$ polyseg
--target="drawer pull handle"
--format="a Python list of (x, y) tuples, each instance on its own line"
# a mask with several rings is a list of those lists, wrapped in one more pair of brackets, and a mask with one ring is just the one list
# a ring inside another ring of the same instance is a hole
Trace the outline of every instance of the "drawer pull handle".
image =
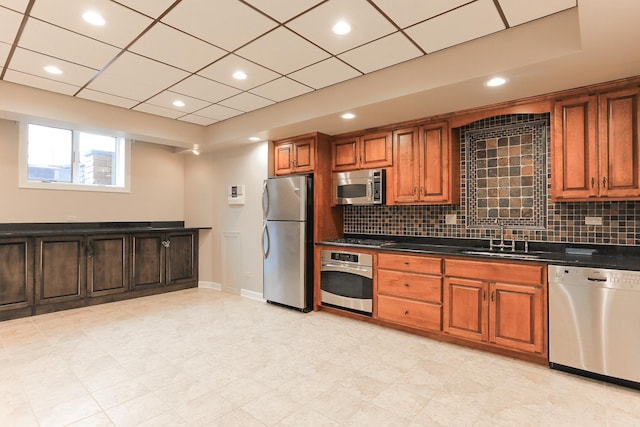
[(409, 286), (410, 288), (410, 284), (408, 283), (404, 283), (404, 286), (408, 288)]
[(409, 314), (409, 310), (405, 310), (404, 313), (404, 315), (408, 315)]
[(409, 265), (411, 263), (408, 261), (404, 261), (405, 266), (406, 265)]

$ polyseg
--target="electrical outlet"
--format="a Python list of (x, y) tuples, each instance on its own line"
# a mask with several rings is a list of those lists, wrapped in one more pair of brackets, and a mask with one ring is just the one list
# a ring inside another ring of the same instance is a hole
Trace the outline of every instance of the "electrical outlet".
[(603, 225), (603, 218), (601, 217), (585, 217), (585, 225)]
[(447, 214), (445, 217), (445, 223), (448, 225), (456, 225), (457, 221), (457, 214)]

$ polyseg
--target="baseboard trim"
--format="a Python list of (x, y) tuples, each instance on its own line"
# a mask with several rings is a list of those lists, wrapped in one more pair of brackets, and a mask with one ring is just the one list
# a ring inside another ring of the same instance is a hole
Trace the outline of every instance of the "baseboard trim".
[(258, 292), (248, 290), (244, 289), (241, 289), (240, 295), (243, 297), (263, 302), (267, 301), (263, 298), (263, 294)]
[(222, 289), (222, 285), (218, 283), (214, 282), (203, 281), (199, 281), (198, 286), (199, 288), (203, 288), (216, 290), (221, 291)]

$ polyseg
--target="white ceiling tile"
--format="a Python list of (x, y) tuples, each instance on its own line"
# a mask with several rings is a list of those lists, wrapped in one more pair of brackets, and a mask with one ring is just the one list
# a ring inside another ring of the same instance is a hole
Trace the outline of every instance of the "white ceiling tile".
[(291, 31), (282, 26), (266, 35), (235, 52), (240, 56), (261, 64), (284, 75), (325, 59), (331, 55), (311, 43), (298, 36)]
[(197, 115), (213, 119), (220, 121), (242, 114), (242, 111), (223, 106), (221, 105), (215, 104), (198, 111)]
[[(339, 55), (338, 57), (364, 73), (369, 73), (387, 67), (421, 56), (422, 52), (402, 34), (398, 32), (396, 33)], [(386, 52), (382, 56), (380, 52)]]
[(334, 58), (330, 58), (326, 60), (290, 74), (289, 77), (314, 88), (318, 89), (350, 79), (362, 75), (359, 71), (339, 60)]
[(318, 0), (297, 0), (293, 1), (289, 0), (246, 0), (248, 2), (268, 15), (282, 23), (298, 15), (316, 5), (323, 2)]
[(138, 111), (170, 118), (175, 119), (185, 114), (184, 113), (170, 109), (157, 106), (145, 103), (142, 103), (133, 108), (133, 110)]
[(204, 126), (207, 126), (217, 122), (219, 121), (217, 120), (200, 116), (194, 114), (190, 114), (177, 119), (179, 120), (188, 122)]
[(14, 11), (2, 8), (0, 8), (0, 23), (3, 25), (0, 25), (0, 41), (3, 42), (12, 44), (16, 38), (16, 34), (20, 26), (22, 19), (22, 15)]
[[(228, 55), (215, 63), (199, 72), (198, 74), (213, 80), (244, 90), (250, 89), (280, 77), (280, 75), (272, 71), (239, 57), (235, 55)], [(237, 80), (232, 77), (233, 73), (240, 70), (243, 71), (249, 76), (244, 80)]]
[[(65, 61), (20, 48), (17, 48), (14, 52), (8, 67), (10, 69), (52, 80), (80, 87), (84, 85), (97, 74), (97, 70), (85, 67)], [(43, 68), (51, 65), (57, 67), (64, 72), (58, 75), (47, 73)]]
[(514, 26), (543, 17), (555, 13), (577, 6), (576, 0), (539, 0), (527, 2), (523, 2), (519, 0), (499, 0), (501, 7), (510, 26)]
[[(205, 101), (180, 94), (170, 91), (165, 91), (145, 101), (147, 103), (181, 112), (185, 114), (191, 113), (210, 105), (211, 103)], [(185, 107), (177, 107), (172, 104), (175, 100), (180, 100), (185, 103)]]
[(4, 80), (15, 83), (37, 88), (53, 92), (69, 95), (73, 95), (79, 88), (75, 86), (29, 74), (23, 73), (15, 70), (7, 69), (4, 78)]
[(0, 6), (4, 6), (19, 12), (22, 13), (25, 11), (29, 1), (27, 0), (0, 0)]
[(193, 75), (171, 87), (171, 90), (175, 92), (214, 103), (235, 95), (241, 92), (240, 90), (211, 80), (197, 75)]
[(129, 52), (126, 52), (105, 70), (92, 82), (88, 86), (89, 88), (115, 95), (143, 101), (186, 77), (188, 73)]
[(194, 72), (224, 56), (227, 52), (201, 40), (195, 38), (180, 31), (174, 29), (162, 23), (158, 23), (153, 27), (131, 46), (129, 50), (162, 62), (167, 63), (188, 71)]
[(314, 89), (294, 81), (286, 77), (281, 78), (258, 87), (251, 90), (252, 93), (278, 102), (301, 95), (312, 91)]
[(6, 59), (10, 51), (11, 45), (10, 45), (6, 43), (0, 42), (0, 65), (4, 65), (6, 61)]
[(161, 20), (166, 23), (222, 48), (231, 51), (239, 47), (275, 27), (277, 23), (237, 0), (188, 0), (180, 3)]
[(77, 95), (77, 97), (102, 103), (116, 106), (129, 109), (138, 104), (140, 102), (133, 100), (129, 99), (85, 88)]
[(406, 29), (407, 34), (413, 39), (428, 53), (436, 51), (499, 31), (505, 28), (501, 18), (492, 0), (480, 0)]
[(19, 42), (19, 46), (45, 54), (99, 70), (119, 53), (120, 49), (107, 44), (35, 19), (29, 19)]
[(167, 8), (173, 4), (175, 0), (155, 0), (151, 1), (147, 0), (118, 0), (118, 2), (138, 11), (147, 15), (151, 17), (156, 18), (164, 12)]
[[(365, 0), (331, 0), (288, 23), (287, 26), (311, 41), (334, 54), (348, 50), (396, 31), (395, 27), (381, 14)], [(345, 35), (337, 35), (333, 33), (332, 26), (342, 20), (347, 21), (351, 27), (351, 32)]]
[(400, 1), (396, 0), (376, 0), (375, 2), (386, 15), (402, 28), (404, 28), (451, 10), (464, 4), (469, 3), (469, 0), (404, 0)]
[[(122, 48), (129, 44), (133, 39), (143, 32), (146, 27), (152, 23), (151, 19), (137, 12), (108, 0), (61, 0), (47, 0), (45, 1), (36, 1), (31, 12), (32, 16), (79, 33)], [(100, 13), (106, 21), (105, 26), (94, 26), (87, 23), (82, 19), (82, 14), (88, 10), (92, 10)]]
[(253, 94), (245, 92), (225, 100), (218, 104), (221, 105), (245, 112), (252, 111), (261, 108), (265, 107), (274, 103), (273, 101), (269, 100)]

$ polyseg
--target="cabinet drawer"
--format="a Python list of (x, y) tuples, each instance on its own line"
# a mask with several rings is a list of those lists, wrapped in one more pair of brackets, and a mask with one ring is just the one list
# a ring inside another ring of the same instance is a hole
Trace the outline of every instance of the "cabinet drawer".
[(531, 265), (519, 263), (501, 262), (497, 262), (485, 260), (481, 261), (458, 259), (445, 259), (445, 272), (446, 276), (451, 276), (496, 282), (517, 283), (535, 285), (541, 285), (546, 281), (545, 266), (541, 264), (535, 264)]
[(441, 331), (441, 305), (422, 302), (387, 296), (380, 295), (378, 298), (378, 317), (382, 320), (386, 320), (394, 323), (401, 324), (421, 329), (436, 331)]
[(432, 274), (440, 275), (442, 271), (442, 259), (438, 257), (404, 255), (381, 253), (378, 257), (378, 268), (417, 272), (419, 273)]
[(433, 276), (378, 269), (378, 292), (384, 294), (438, 303), (442, 303), (442, 280), (440, 276)]

